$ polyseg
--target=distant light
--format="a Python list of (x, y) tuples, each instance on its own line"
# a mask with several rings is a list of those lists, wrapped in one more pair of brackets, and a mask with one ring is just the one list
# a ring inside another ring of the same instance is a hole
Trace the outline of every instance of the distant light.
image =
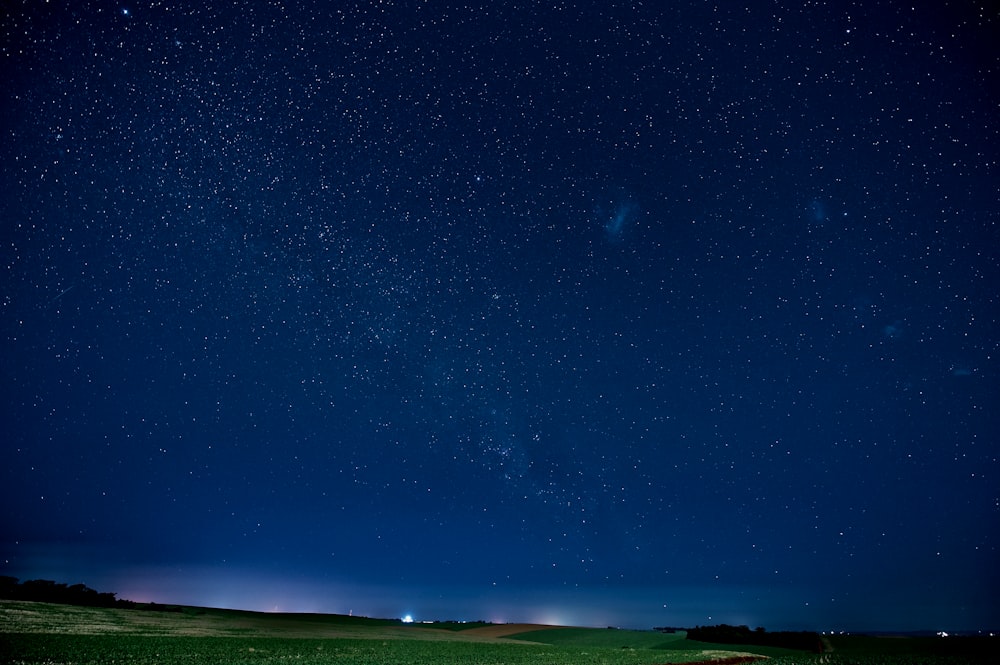
[(407, 615), (402, 618), (402, 622), (405, 623), (413, 623), (413, 619), (411, 615)]

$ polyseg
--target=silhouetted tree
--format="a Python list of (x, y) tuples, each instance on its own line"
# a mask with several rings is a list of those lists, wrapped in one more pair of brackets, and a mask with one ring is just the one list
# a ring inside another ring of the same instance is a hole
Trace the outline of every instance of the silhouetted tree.
[(722, 624), (716, 626), (698, 627), (688, 630), (687, 639), (725, 644), (741, 644), (763, 646), (773, 646), (807, 651), (822, 652), (822, 643), (818, 634), (814, 632), (798, 632), (782, 631), (769, 633), (762, 627), (751, 631), (747, 625), (733, 626)]
[(15, 597), (19, 584), (18, 578), (7, 576), (0, 576), (0, 598), (11, 599)]
[(82, 584), (76, 584), (69, 586), (64, 583), (57, 583), (51, 580), (29, 580), (19, 584), (17, 578), (7, 576), (0, 578), (0, 598), (99, 607), (133, 608), (137, 604), (131, 601), (117, 599), (115, 593), (106, 592), (101, 593)]

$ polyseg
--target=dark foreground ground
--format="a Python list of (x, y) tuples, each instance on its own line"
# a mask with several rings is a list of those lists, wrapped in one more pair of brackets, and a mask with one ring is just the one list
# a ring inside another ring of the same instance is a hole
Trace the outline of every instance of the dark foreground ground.
[(168, 611), (80, 607), (23, 601), (0, 601), (0, 662), (21, 665), (77, 664), (188, 665), (256, 664), (339, 665), (502, 665), (653, 665), (708, 662), (731, 665), (765, 659), (771, 665), (827, 663), (834, 665), (947, 665), (999, 663), (996, 638), (877, 638), (858, 636), (827, 637), (828, 652), (821, 654), (747, 645), (713, 644), (687, 639), (686, 634), (514, 624), (452, 623), (420, 624), (334, 615), (272, 614), (186, 607)]

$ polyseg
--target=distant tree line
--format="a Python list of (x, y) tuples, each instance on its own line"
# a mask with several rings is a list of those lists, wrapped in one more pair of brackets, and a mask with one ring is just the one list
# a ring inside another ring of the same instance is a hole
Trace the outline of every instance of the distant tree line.
[(0, 576), (0, 598), (5, 599), (34, 601), (96, 607), (124, 608), (129, 609), (134, 608), (138, 605), (132, 601), (117, 598), (115, 593), (99, 592), (82, 584), (69, 585), (48, 580), (29, 580), (22, 583), (15, 577)]
[(798, 632), (786, 631), (768, 632), (763, 628), (751, 629), (746, 625), (734, 626), (721, 624), (714, 626), (698, 627), (687, 630), (687, 639), (699, 641), (726, 644), (739, 644), (778, 647), (822, 653), (823, 645), (818, 633), (806, 631)]

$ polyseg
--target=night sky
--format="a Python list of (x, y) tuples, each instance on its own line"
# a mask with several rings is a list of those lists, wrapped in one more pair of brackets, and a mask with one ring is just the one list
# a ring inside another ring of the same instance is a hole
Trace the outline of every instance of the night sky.
[(2, 460), (0, 470), (0, 574), (84, 584), (129, 599), (253, 609), (640, 627), (726, 623), (794, 629), (963, 629), (1000, 627), (1000, 112), (1000, 19), (984, 2), (480, 2), (41, 2), (6, 2), (0, 18), (0, 152)]

